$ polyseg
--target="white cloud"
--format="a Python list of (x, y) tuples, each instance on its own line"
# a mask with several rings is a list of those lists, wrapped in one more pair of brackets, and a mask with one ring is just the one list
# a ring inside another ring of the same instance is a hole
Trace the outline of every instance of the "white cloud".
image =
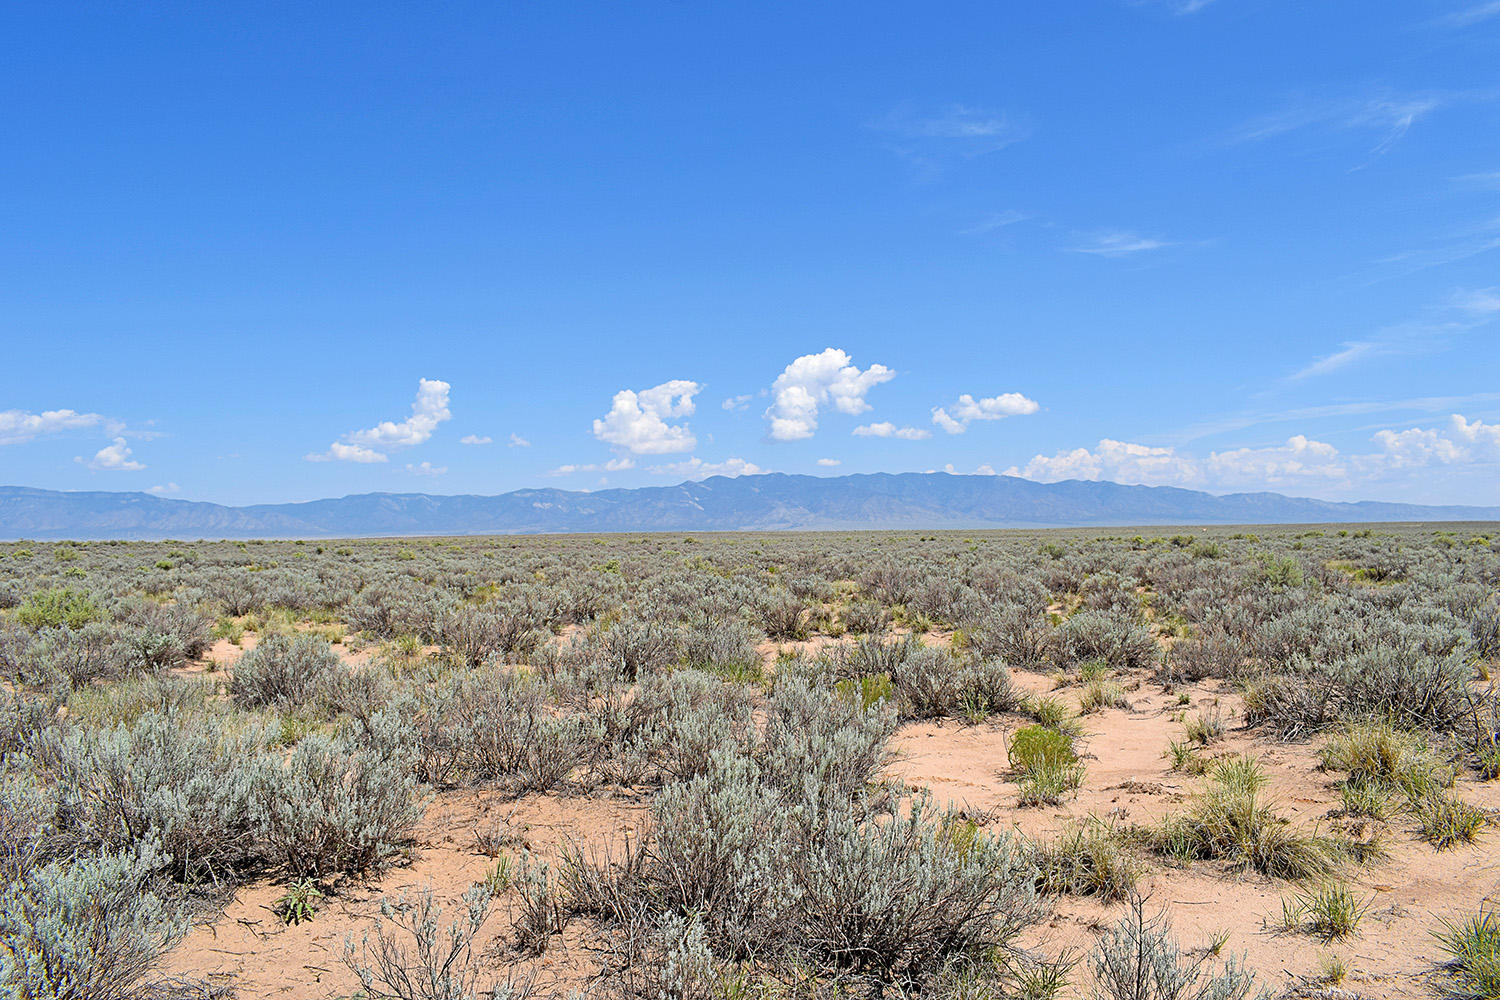
[(1500, 463), (1500, 425), (1453, 414), (1445, 426), (1378, 430), (1372, 435), (1373, 451), (1347, 455), (1331, 444), (1297, 434), (1278, 445), (1230, 449), (1199, 457), (1168, 447), (1156, 447), (1104, 439), (1093, 449), (1080, 448), (1050, 456), (1037, 455), (1023, 466), (1009, 468), (1006, 474), (1044, 481), (1068, 479), (1102, 480), (1141, 485), (1178, 485), (1221, 490), (1250, 490), (1296, 487), (1343, 491), (1384, 481), (1410, 481), (1411, 470), (1440, 467), (1470, 468), (1478, 472)]
[(1422, 94), (1400, 94), (1383, 89), (1349, 97), (1325, 99), (1305, 99), (1290, 105), (1277, 112), (1254, 119), (1239, 128), (1232, 138), (1237, 141), (1261, 141), (1312, 128), (1375, 133), (1379, 138), (1370, 151), (1371, 156), (1381, 155), (1402, 139), (1418, 121), (1434, 112), (1463, 98), (1482, 99), (1476, 95), (1426, 93)]
[(305, 455), (305, 460), (313, 462), (344, 461), (366, 464), (387, 462), (389, 458), (384, 454), (362, 446), (338, 442), (334, 442), (327, 452)]
[[(995, 470), (992, 465), (986, 463), (978, 466), (972, 474), (982, 476), (995, 476), (999, 474)], [(953, 463), (947, 463), (944, 467), (944, 471), (951, 475), (962, 475)]]
[(1082, 244), (1068, 248), (1072, 252), (1114, 258), (1170, 247), (1173, 243), (1156, 238), (1146, 237), (1127, 231), (1109, 231), (1096, 234)]
[(823, 467), (837, 467), (842, 464), (841, 460), (833, 458), (819, 458), (816, 464)]
[(1068, 479), (1103, 480), (1135, 484), (1187, 483), (1198, 477), (1196, 464), (1190, 457), (1178, 455), (1172, 447), (1155, 447), (1105, 438), (1101, 440), (1095, 449), (1078, 448), (1049, 457), (1037, 455), (1024, 466), (1008, 469), (1006, 474), (1048, 482)]
[(429, 461), (422, 461), (421, 463), (415, 464), (408, 463), (405, 468), (410, 474), (421, 476), (439, 476), (447, 473), (448, 469), (446, 466), (433, 466)]
[(1375, 343), (1367, 342), (1350, 342), (1343, 345), (1340, 350), (1316, 360), (1288, 376), (1290, 381), (1298, 381), (1313, 377), (1329, 374), (1364, 358), (1371, 356), (1380, 350)]
[(15, 409), (0, 411), (0, 445), (25, 443), (38, 436), (79, 429), (83, 429), (103, 426), (110, 435), (119, 434), (124, 428), (120, 423), (96, 413), (81, 413), (67, 408), (37, 413)]
[(1361, 340), (1343, 342), (1338, 350), (1318, 358), (1286, 377), (1284, 381), (1293, 382), (1334, 373), (1359, 362), (1374, 358), (1432, 353), (1443, 350), (1463, 337), (1500, 319), (1500, 288), (1479, 288), (1456, 291), (1412, 319), (1380, 328)]
[(894, 424), (887, 421), (858, 426), (854, 428), (852, 433), (856, 436), (886, 438), (897, 438), (907, 440), (923, 440), (931, 437), (931, 432), (924, 429), (909, 427), (898, 427)]
[(679, 476), (689, 479), (700, 479), (717, 476), (737, 477), (743, 475), (753, 475), (762, 474), (765, 470), (751, 462), (738, 458), (732, 458), (716, 463), (705, 462), (696, 456), (683, 461), (650, 467), (649, 471), (655, 474)]
[(462, 437), (459, 442), (461, 445), (472, 446), (480, 446), (492, 444), (493, 439), (489, 436), (485, 436), (470, 434)]
[(1496, 16), (1500, 14), (1500, 0), (1490, 0), (1452, 13), (1441, 19), (1443, 23), (1456, 27), (1466, 27)]
[(527, 448), (531, 447), (531, 442), (527, 439), (515, 433), (509, 434), (508, 447), (516, 447)]
[(635, 467), (635, 461), (627, 456), (614, 458), (604, 463), (566, 464), (558, 467), (544, 474), (553, 477), (570, 475), (582, 472), (597, 472), (602, 471), (613, 472), (630, 470)]
[(982, 235), (1002, 230), (1028, 220), (1031, 216), (1027, 213), (1014, 209), (1007, 209), (1002, 211), (992, 213), (965, 229), (961, 230), (961, 235)]
[(165, 484), (149, 487), (146, 492), (159, 496), (164, 496), (179, 493), (180, 487), (174, 482), (170, 482)]
[(371, 428), (351, 432), (325, 452), (305, 455), (307, 461), (350, 461), (358, 463), (375, 463), (388, 461), (386, 451), (413, 447), (429, 440), (439, 424), (451, 418), (449, 407), (450, 385), (446, 381), (419, 379), (419, 385), (411, 416), (400, 422), (384, 421)]
[(690, 416), (695, 412), (693, 398), (702, 388), (699, 383), (686, 380), (673, 380), (639, 392), (627, 389), (615, 393), (611, 411), (603, 418), (593, 421), (593, 432), (596, 438), (635, 454), (665, 454), (692, 451), (698, 442), (686, 424), (669, 424), (666, 419)]
[(890, 381), (897, 373), (883, 365), (873, 364), (863, 371), (856, 367), (847, 353), (836, 348), (828, 348), (820, 353), (801, 356), (789, 364), (772, 385), (773, 405), (764, 412), (769, 422), (769, 435), (773, 440), (790, 441), (811, 438), (817, 429), (820, 407), (830, 403), (841, 413), (856, 415), (872, 409), (864, 398), (874, 386)]
[(111, 444), (99, 450), (92, 459), (86, 460), (79, 456), (75, 460), (96, 471), (138, 471), (147, 468), (144, 464), (133, 459), (131, 450), (123, 437), (115, 437)]
[(1278, 486), (1307, 480), (1341, 481), (1349, 476), (1349, 466), (1336, 448), (1330, 444), (1310, 439), (1303, 435), (1294, 435), (1283, 445), (1260, 448), (1243, 448), (1211, 453), (1201, 472), (1208, 480), (1222, 487), (1255, 487)]
[(950, 434), (960, 434), (965, 432), (971, 422), (978, 420), (997, 420), (1012, 416), (1035, 414), (1040, 408), (1037, 402), (1019, 393), (1012, 392), (976, 400), (971, 394), (961, 394), (952, 408), (938, 407), (932, 410), (932, 422)]
[(753, 394), (742, 394), (727, 398), (721, 404), (723, 410), (728, 411), (739, 411), (747, 408), (749, 403), (753, 398)]
[(1500, 287), (1467, 290), (1454, 294), (1453, 304), (1457, 309), (1475, 316), (1488, 316), (1500, 312)]
[(997, 151), (1028, 137), (1032, 129), (1026, 122), (1005, 112), (955, 104), (939, 108), (923, 108), (907, 101), (899, 105), (874, 124), (874, 128), (897, 138), (902, 143), (896, 151), (919, 161), (935, 155), (952, 153), (961, 156), (977, 156)]

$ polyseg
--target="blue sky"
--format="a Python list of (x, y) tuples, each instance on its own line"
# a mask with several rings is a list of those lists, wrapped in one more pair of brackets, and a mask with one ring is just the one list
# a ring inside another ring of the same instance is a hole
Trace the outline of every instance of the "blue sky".
[(1500, 3), (1475, 0), (1403, 3), (1110, 0), (1062, 4), (8, 4), (0, 14), (0, 300), (0, 482), (66, 489), (136, 490), (240, 504), (373, 491), (473, 492), (661, 484), (720, 471), (834, 473), (947, 469), (1350, 498), (1498, 503), (1500, 492)]

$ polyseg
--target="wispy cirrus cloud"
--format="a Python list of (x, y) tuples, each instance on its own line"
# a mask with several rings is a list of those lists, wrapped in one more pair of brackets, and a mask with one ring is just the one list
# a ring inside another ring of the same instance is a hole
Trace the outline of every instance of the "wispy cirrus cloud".
[(1129, 231), (1111, 230), (1098, 232), (1083, 238), (1075, 245), (1065, 248), (1071, 252), (1110, 258), (1121, 258), (1174, 246), (1174, 242)]
[(1287, 380), (1295, 382), (1333, 373), (1351, 365), (1358, 361), (1384, 352), (1375, 343), (1367, 341), (1345, 342), (1337, 351), (1316, 359), (1287, 376)]
[(1177, 16), (1185, 16), (1195, 14), (1202, 11), (1212, 5), (1216, 0), (1131, 0), (1132, 6), (1164, 11), (1169, 14)]
[(1476, 5), (1466, 6), (1441, 17), (1439, 23), (1452, 27), (1467, 27), (1495, 17), (1500, 16), (1500, 0), (1488, 0)]
[(1006, 111), (955, 103), (942, 106), (927, 106), (908, 101), (899, 104), (868, 124), (872, 130), (884, 136), (890, 149), (929, 176), (938, 174), (948, 162), (992, 154), (1028, 138), (1033, 130), (1029, 120)]
[(1417, 397), (1393, 400), (1364, 400), (1230, 415), (1198, 422), (1169, 436), (1178, 442), (1187, 442), (1259, 426), (1291, 422), (1303, 422), (1333, 418), (1391, 413), (1432, 413), (1451, 412), (1457, 409), (1500, 402), (1500, 391), (1451, 396)]
[(1437, 113), (1460, 105), (1500, 100), (1500, 90), (1441, 90), (1402, 92), (1386, 88), (1373, 88), (1361, 93), (1327, 96), (1300, 96), (1292, 98), (1280, 109), (1252, 118), (1230, 132), (1228, 138), (1231, 143), (1252, 143), (1273, 140), (1299, 133), (1328, 132), (1345, 133), (1367, 137), (1366, 159), (1351, 169), (1358, 170), (1384, 154), (1406, 137), (1417, 124)]
[(1338, 349), (1318, 357), (1284, 377), (1284, 383), (1295, 383), (1341, 371), (1360, 362), (1383, 356), (1424, 354), (1444, 349), (1462, 335), (1489, 324), (1500, 317), (1500, 288), (1460, 289), (1418, 318), (1382, 328), (1368, 338), (1343, 342)]

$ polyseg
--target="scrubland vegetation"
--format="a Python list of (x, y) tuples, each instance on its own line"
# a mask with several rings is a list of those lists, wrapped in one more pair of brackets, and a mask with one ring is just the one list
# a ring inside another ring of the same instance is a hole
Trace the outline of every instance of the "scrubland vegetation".
[[(1288, 978), (1253, 966), (1221, 937), (1203, 949), (1176, 936), (1168, 885), (1180, 874), (1262, 884), (1282, 903), (1264, 930), (1313, 953), (1379, 930), (1369, 878), (1397, 849), (1439, 855), (1488, 841), (1495, 814), (1476, 793), (1500, 775), (1500, 530), (1482, 525), (1344, 529), (1214, 529), (1132, 537), (1084, 532), (550, 537), (288, 542), (19, 543), (0, 546), (0, 995), (24, 1000), (260, 996), (183, 952), (251, 887), (269, 886), (283, 934), (310, 935), (372, 886), (378, 902), (329, 963), (282, 969), (283, 996), (446, 1000), (567, 995), (636, 998), (1095, 996), (1127, 1000), (1281, 996)], [(575, 827), (560, 844), (539, 844), (502, 818), (452, 832), (487, 871), (450, 894), (402, 879), (459, 804), (545, 801), (609, 810), (625, 829)], [(1111, 753), (1099, 721), (1148, 711), (1161, 720), (1160, 771), (1185, 789), (1152, 817), (1065, 813)], [(1482, 880), (1450, 887), (1465, 913), (1425, 927), (1435, 958), (1412, 975), (1455, 995), (1500, 997), (1500, 932)], [(998, 733), (1003, 748), (984, 765), (1011, 789), (1003, 808), (967, 809), (900, 775), (901, 739), (922, 731)], [(1300, 777), (1337, 803), (1318, 818), (1293, 817), (1263, 755), (1284, 747), (1310, 761)], [(1052, 947), (1033, 934), (1073, 899), (1099, 907), (1086, 951)], [(1332, 950), (1293, 995), (1332, 986), (1350, 971)], [(1058, 809), (1068, 821), (1049, 834), (1022, 828)]]

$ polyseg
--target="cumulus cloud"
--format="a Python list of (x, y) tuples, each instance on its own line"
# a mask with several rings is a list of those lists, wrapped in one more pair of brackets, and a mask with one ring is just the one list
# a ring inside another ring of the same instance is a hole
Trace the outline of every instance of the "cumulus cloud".
[(411, 416), (400, 422), (384, 421), (371, 428), (350, 432), (324, 452), (306, 455), (307, 461), (349, 461), (359, 463), (377, 463), (388, 461), (387, 451), (413, 447), (429, 440), (440, 423), (450, 419), (449, 401), (450, 385), (446, 381), (419, 379), (419, 385)]
[(546, 475), (555, 477), (570, 475), (583, 472), (613, 472), (629, 470), (635, 468), (635, 461), (627, 456), (615, 458), (603, 463), (566, 464), (549, 471)]
[(749, 403), (753, 399), (753, 394), (742, 394), (727, 398), (721, 404), (723, 410), (728, 411), (739, 411), (747, 408)]
[(841, 460), (834, 458), (819, 458), (817, 461), (817, 465), (824, 467), (836, 467), (842, 464)]
[(138, 471), (147, 468), (144, 464), (133, 459), (131, 450), (123, 437), (115, 437), (111, 444), (99, 450), (92, 459), (85, 460), (81, 455), (74, 460), (86, 464), (89, 469), (97, 471)]
[(1006, 474), (1048, 482), (1070, 479), (1101, 480), (1138, 484), (1184, 483), (1196, 478), (1196, 467), (1190, 459), (1179, 455), (1171, 447), (1155, 447), (1103, 438), (1094, 449), (1078, 448), (1049, 457), (1037, 455), (1024, 466), (1009, 468)]
[(359, 445), (334, 442), (326, 452), (310, 454), (304, 457), (308, 461), (316, 462), (337, 461), (347, 461), (365, 464), (388, 462), (387, 455)]
[(868, 424), (855, 427), (852, 432), (855, 436), (887, 438), (897, 438), (907, 440), (923, 440), (931, 437), (931, 432), (926, 430), (912, 427), (899, 427), (891, 422), (887, 421)]
[(461, 445), (472, 446), (480, 446), (492, 444), (493, 439), (489, 436), (485, 436), (470, 434), (462, 437), (459, 442)]
[(1445, 426), (1377, 430), (1370, 438), (1374, 450), (1345, 454), (1333, 445), (1298, 434), (1277, 445), (1224, 450), (1200, 457), (1176, 449), (1103, 439), (1094, 449), (1080, 448), (1049, 456), (1037, 455), (1026, 464), (1008, 469), (1005, 473), (1041, 481), (1072, 479), (1101, 480), (1144, 485), (1175, 485), (1214, 489), (1254, 489), (1320, 486), (1343, 490), (1388, 479), (1409, 478), (1411, 470), (1436, 467), (1491, 466), (1500, 461), (1500, 425), (1453, 414)]
[(447, 473), (448, 469), (446, 466), (433, 466), (429, 461), (423, 461), (417, 464), (407, 463), (406, 468), (409, 473), (420, 476), (439, 476)]
[(516, 433), (509, 434), (508, 447), (519, 447), (526, 448), (531, 446), (531, 442), (527, 439)]
[(871, 409), (865, 398), (871, 388), (895, 378), (896, 372), (879, 363), (862, 370), (854, 365), (850, 356), (843, 350), (828, 348), (820, 353), (801, 356), (789, 364), (772, 385), (773, 404), (764, 412), (769, 424), (769, 436), (776, 441), (792, 441), (810, 438), (817, 431), (820, 408), (830, 404), (840, 412), (856, 416)]
[(683, 461), (650, 467), (649, 471), (655, 474), (678, 476), (689, 479), (700, 479), (716, 476), (737, 477), (743, 475), (756, 475), (767, 471), (753, 463), (740, 458), (732, 458), (716, 463), (706, 462), (695, 456)]
[[(973, 475), (988, 476), (996, 476), (998, 474), (991, 464), (986, 463), (980, 465), (974, 470)], [(961, 474), (953, 463), (947, 463), (944, 468), (945, 472), (951, 475), (959, 475)]]
[(146, 492), (159, 496), (164, 496), (179, 493), (180, 487), (174, 482), (170, 482), (165, 484), (157, 485), (148, 488)]
[(937, 407), (932, 410), (932, 422), (950, 434), (963, 434), (974, 420), (997, 420), (1012, 416), (1035, 414), (1040, 408), (1037, 402), (1019, 393), (1011, 392), (991, 397), (977, 399), (969, 394), (962, 394), (951, 408)]
[(39, 413), (15, 409), (0, 411), (0, 445), (25, 443), (39, 436), (71, 430), (103, 427), (112, 436), (121, 432), (124, 426), (119, 422), (96, 413), (85, 413), (67, 409), (44, 411)]
[(697, 439), (685, 423), (672, 424), (667, 421), (693, 415), (695, 411), (693, 398), (702, 388), (699, 383), (686, 380), (672, 380), (639, 392), (627, 389), (616, 392), (609, 414), (593, 422), (594, 437), (633, 454), (666, 454), (692, 451), (696, 447)]

